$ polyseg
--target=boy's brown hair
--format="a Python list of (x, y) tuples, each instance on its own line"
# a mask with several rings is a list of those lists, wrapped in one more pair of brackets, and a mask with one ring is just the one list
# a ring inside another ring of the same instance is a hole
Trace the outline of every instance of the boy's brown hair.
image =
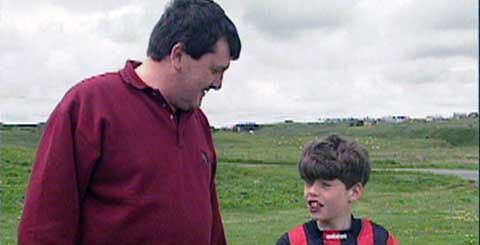
[(338, 179), (344, 183), (348, 189), (360, 182), (364, 187), (368, 181), (371, 169), (367, 150), (355, 142), (345, 140), (336, 135), (331, 135), (323, 141), (316, 141), (312, 142), (306, 146), (299, 164), (299, 170), (301, 177), (307, 183), (312, 184), (316, 179), (329, 180)]

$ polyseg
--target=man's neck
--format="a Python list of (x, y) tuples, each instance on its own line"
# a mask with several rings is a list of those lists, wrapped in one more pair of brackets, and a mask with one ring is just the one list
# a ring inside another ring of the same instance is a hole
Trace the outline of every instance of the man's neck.
[(155, 61), (148, 57), (142, 64), (135, 68), (135, 72), (142, 81), (149, 86), (155, 89), (160, 89), (165, 86), (168, 74), (166, 61)]
[(174, 79), (170, 74), (168, 68), (169, 65), (167, 60), (157, 61), (152, 60), (151, 58), (147, 58), (142, 64), (135, 69), (137, 76), (146, 84), (153, 89), (157, 90), (161, 93), (167, 104), (174, 113), (177, 113), (177, 109), (169, 102), (169, 96), (170, 86)]

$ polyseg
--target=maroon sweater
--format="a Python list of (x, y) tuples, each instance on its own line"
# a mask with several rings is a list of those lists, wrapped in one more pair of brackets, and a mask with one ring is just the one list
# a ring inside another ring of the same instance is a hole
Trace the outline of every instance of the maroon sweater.
[(216, 158), (208, 121), (201, 110), (182, 114), (177, 118), (159, 92), (149, 87), (140, 80), (133, 69), (140, 63), (129, 61), (124, 69), (119, 72), (106, 74), (88, 79), (78, 84), (69, 91), (51, 115), (44, 135), (39, 147), (19, 229), (19, 244), (86, 244), (90, 245), (103, 244), (120, 245), (124, 244), (195, 245), (226, 245), (223, 226), (220, 214), (215, 181)]

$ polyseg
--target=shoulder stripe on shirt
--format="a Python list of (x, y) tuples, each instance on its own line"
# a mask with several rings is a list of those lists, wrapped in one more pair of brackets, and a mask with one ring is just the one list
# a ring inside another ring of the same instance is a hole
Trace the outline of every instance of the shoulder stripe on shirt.
[[(376, 241), (375, 228), (376, 225), (369, 219), (361, 219), (361, 229), (358, 235), (357, 240), (357, 245), (374, 245), (378, 242), (383, 243), (386, 241), (380, 238), (380, 241)], [(289, 232), (288, 235), (290, 245), (308, 245), (308, 234), (306, 228), (306, 224), (299, 226)], [(388, 238), (386, 245), (400, 245), (396, 237), (392, 234), (388, 232), (387, 234)], [(340, 239), (326, 239), (326, 236), (324, 236), (324, 243), (334, 245), (344, 244)], [(323, 235), (337, 235), (341, 233), (332, 232), (331, 234), (327, 232)]]
[(367, 219), (362, 219), (362, 227), (360, 233), (358, 237), (357, 244), (360, 245), (373, 245), (375, 244), (374, 229), (373, 222)]
[(400, 245), (400, 244), (396, 237), (391, 233), (389, 233), (389, 236), (387, 241), (387, 245)]
[(293, 245), (308, 245), (307, 240), (307, 236), (306, 231), (304, 225), (301, 225), (289, 232), (288, 237), (289, 235), (290, 244)]

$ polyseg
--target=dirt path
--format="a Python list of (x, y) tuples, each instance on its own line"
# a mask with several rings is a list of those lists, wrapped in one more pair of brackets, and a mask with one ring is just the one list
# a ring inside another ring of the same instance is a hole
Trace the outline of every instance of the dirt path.
[[(422, 172), (433, 173), (437, 174), (452, 175), (461, 177), (465, 179), (475, 181), (478, 185), (479, 181), (479, 171), (477, 170), (469, 170), (447, 169), (434, 169), (412, 168), (403, 168), (393, 169), (383, 168), (377, 169), (379, 168), (375, 168), (372, 170), (381, 171), (403, 171)], [(277, 164), (279, 165), (273, 164), (261, 164), (241, 163), (237, 163), (235, 164), (240, 165), (246, 167), (262, 167), (271, 166), (269, 167), (275, 166), (280, 167), (285, 165)]]
[[(477, 170), (466, 170), (446, 169), (420, 169), (410, 168), (406, 168), (404, 169), (390, 169), (393, 171), (406, 171), (421, 172), (425, 172), (438, 174), (451, 175), (462, 177), (462, 178), (475, 181), (478, 185), (479, 181), (479, 171)], [(391, 170), (389, 169), (381, 169), (384, 170)]]

